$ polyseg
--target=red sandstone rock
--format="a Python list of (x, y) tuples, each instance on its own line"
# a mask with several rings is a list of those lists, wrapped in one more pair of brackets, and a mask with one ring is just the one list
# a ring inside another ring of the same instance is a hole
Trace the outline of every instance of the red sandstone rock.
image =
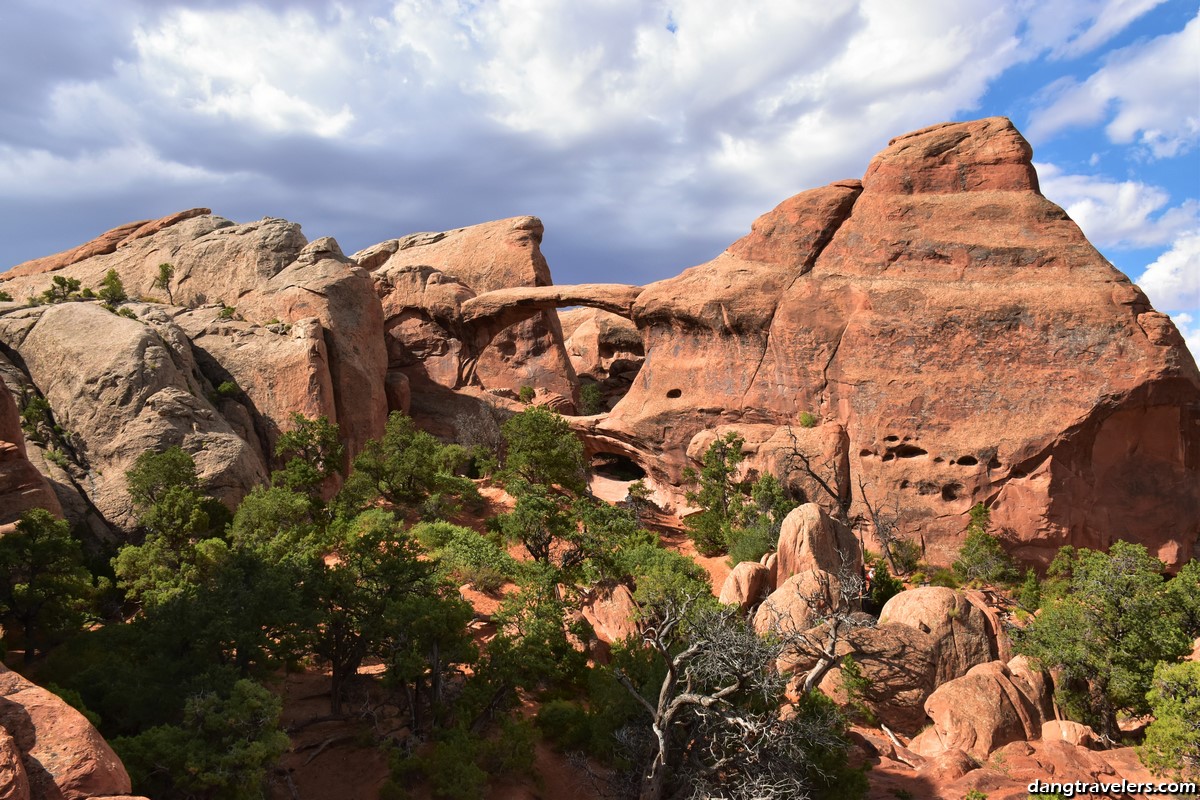
[(1060, 740), (1079, 747), (1090, 747), (1096, 740), (1096, 734), (1090, 727), (1077, 722), (1066, 720), (1049, 720), (1042, 725), (1040, 737), (1044, 740)]
[[(354, 259), (368, 270), (387, 276), (407, 267), (430, 267), (478, 293), (522, 286), (548, 286), (552, 283), (549, 268), (540, 250), (543, 228), (541, 221), (534, 217), (518, 217), (439, 233), (416, 234), (382, 243), (355, 254)], [(476, 373), (485, 388), (506, 388), (516, 390), (525, 384), (572, 397), (575, 390), (570, 362), (563, 348), (562, 334), (555, 311), (551, 310), (509, 328), (498, 335), (479, 360)]]
[(1003, 662), (993, 661), (974, 667), (963, 676), (938, 686), (925, 702), (924, 709), (934, 723), (909, 744), (913, 750), (930, 758), (948, 750), (961, 749), (981, 759), (1004, 744), (1038, 738), (1044, 721), (1041, 715), (1038, 699), (1027, 696), (1028, 687), (1015, 680)]
[(62, 510), (51, 488), (28, 458), (18, 410), (13, 397), (4, 384), (0, 381), (0, 533), (17, 521), (24, 512), (34, 508), (44, 508), (61, 517)]
[(741, 562), (735, 566), (726, 579), (722, 587), (719, 598), (719, 603), (738, 606), (739, 610), (745, 612), (762, 598), (769, 585), (770, 570), (765, 566), (755, 562)]
[(979, 768), (979, 764), (969, 755), (961, 749), (951, 749), (925, 761), (917, 770), (917, 774), (927, 779), (936, 785), (942, 785), (957, 780), (969, 772)]
[(638, 632), (636, 619), (637, 607), (630, 592), (624, 585), (617, 584), (613, 586), (600, 586), (594, 590), (592, 596), (583, 607), (583, 615), (592, 626), (597, 636), (600, 640), (609, 644), (619, 642)]
[(879, 623), (895, 623), (908, 625), (933, 635), (938, 643), (936, 683), (941, 684), (963, 675), (974, 666), (991, 661), (997, 656), (989, 641), (987, 620), (983, 614), (958, 591), (942, 587), (922, 587), (901, 592), (890, 599), (880, 612)]
[[(910, 626), (898, 624), (882, 624), (876, 627), (857, 628), (848, 632), (838, 647), (838, 654), (852, 654), (868, 684), (863, 700), (882, 723), (905, 735), (913, 735), (927, 722), (923, 704), (936, 687), (938, 642), (932, 635)], [(832, 698), (843, 699), (840, 669), (834, 668), (820, 683), (819, 688)]]
[(15, 742), (5, 729), (0, 728), (0, 798), (7, 800), (30, 800), (30, 788), (21, 753)]
[(33, 800), (83, 800), (87, 798), (129, 794), (130, 779), (119, 759), (99, 734), (82, 715), (59, 698), (0, 665), (0, 725), (11, 735), (23, 757)]
[(782, 522), (777, 548), (776, 576), (781, 582), (793, 576), (815, 570), (835, 577), (840, 574), (860, 576), (862, 568), (861, 552), (856, 539), (847, 526), (834, 520), (815, 503), (807, 503), (792, 510)]
[(849, 457), (845, 465), (817, 458), (833, 485), (857, 487), (860, 477), (875, 498), (897, 498), (903, 531), (923, 540), (930, 561), (951, 562), (962, 540), (968, 508), (986, 499), (995, 528), (1012, 552), (1027, 561), (1046, 563), (1063, 544), (1104, 548), (1117, 536), (1141, 541), (1174, 568), (1192, 556), (1200, 535), (1200, 461), (1187, 454), (1200, 452), (1200, 372), (1168, 322), (1152, 310), (1143, 294), (1096, 252), (1062, 210), (1039, 195), (1028, 145), (1006, 119), (933, 126), (898, 138), (872, 161), (860, 189), (846, 182), (803, 193), (760, 220), (752, 233), (711, 262), (645, 288), (632, 313), (648, 347), (645, 363), (630, 392), (595, 430), (616, 440), (640, 442), (670, 482), (678, 485), (689, 441), (705, 428), (748, 423), (794, 429), (802, 411), (845, 427)]

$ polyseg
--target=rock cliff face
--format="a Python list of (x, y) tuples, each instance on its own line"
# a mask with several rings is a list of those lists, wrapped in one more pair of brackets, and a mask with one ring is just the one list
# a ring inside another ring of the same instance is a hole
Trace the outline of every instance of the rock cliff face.
[(644, 289), (632, 317), (646, 339), (646, 361), (631, 390), (595, 431), (619, 441), (646, 443), (645, 453), (660, 458), (667, 481), (677, 481), (692, 439), (719, 423), (793, 428), (804, 411), (845, 430), (848, 460), (814, 458), (840, 493), (860, 499), (860, 480), (873, 501), (893, 505), (934, 561), (948, 561), (959, 545), (969, 507), (984, 501), (1012, 551), (1026, 560), (1044, 563), (1064, 543), (1103, 548), (1115, 538), (1136, 538), (1173, 566), (1193, 556), (1200, 532), (1200, 374), (1169, 319), (1151, 309), (1142, 292), (1101, 257), (1063, 211), (1040, 195), (1028, 145), (1007, 120), (995, 118), (968, 123), (939, 125), (897, 138), (872, 161), (863, 180), (841, 182), (793, 197), (756, 222), (751, 233), (711, 262)]
[[(862, 176), (795, 195), (756, 221), (750, 233), (712, 261), (650, 286), (553, 286), (539, 247), (543, 225), (531, 216), (394, 239), (346, 257), (331, 238), (307, 242), (296, 224), (270, 218), (240, 226), (199, 209), (114, 229), (86, 245), (0, 273), (0, 287), (20, 300), (41, 293), (60, 272), (96, 289), (107, 269), (118, 270), (132, 296), (151, 295), (165, 304), (131, 304), (137, 320), (119, 319), (88, 302), (36, 308), (0, 303), (0, 373), (16, 395), (26, 383), (44, 395), (76, 444), (73, 489), (57, 492), (65, 507), (91, 507), (118, 526), (128, 520), (118, 477), (137, 450), (179, 442), (201, 454), (209, 481), (233, 500), (269, 471), (273, 443), (293, 412), (327, 415), (341, 426), (351, 453), (381, 430), (388, 409), (408, 410), (439, 435), (454, 432), (453, 417), (528, 384), (565, 411), (578, 399), (577, 371), (603, 386), (611, 412), (572, 421), (592, 453), (617, 453), (639, 462), (661, 502), (683, 504), (682, 472), (717, 435), (733, 431), (744, 437), (747, 473), (774, 471), (808, 500), (860, 510), (864, 495), (896, 516), (933, 562), (949, 562), (960, 544), (970, 506), (983, 501), (1010, 550), (1028, 562), (1045, 563), (1062, 544), (1103, 547), (1116, 538), (1138, 539), (1173, 567), (1196, 555), (1200, 535), (1200, 374), (1173, 325), (1090, 245), (1066, 214), (1040, 194), (1028, 144), (1006, 119), (935, 125), (894, 139)], [(571, 317), (569, 351), (555, 308), (589, 306)], [(154, 286), (162, 262), (175, 268), (168, 288)]]
[(16, 403), (5, 385), (0, 382), (0, 534), (8, 529), (24, 512), (33, 508), (45, 508), (61, 515), (61, 508), (47, 481), (29, 460)]

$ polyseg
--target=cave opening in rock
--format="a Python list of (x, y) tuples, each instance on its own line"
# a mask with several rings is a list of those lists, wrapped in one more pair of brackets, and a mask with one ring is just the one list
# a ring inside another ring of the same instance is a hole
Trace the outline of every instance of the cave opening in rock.
[(679, 389), (671, 389), (666, 393), (666, 397), (670, 399), (675, 399), (681, 397), (682, 391)]
[(640, 480), (646, 477), (647, 472), (632, 459), (622, 454), (605, 452), (593, 454), (590, 461), (590, 468), (597, 475), (613, 480), (628, 482)]
[(961, 466), (974, 466), (978, 464), (978, 460), (973, 456), (969, 455), (965, 455), (960, 457), (951, 463), (956, 463)]

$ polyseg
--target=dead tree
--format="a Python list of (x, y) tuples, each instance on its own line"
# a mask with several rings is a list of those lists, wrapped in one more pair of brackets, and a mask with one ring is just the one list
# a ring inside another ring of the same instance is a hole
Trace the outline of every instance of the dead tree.
[(734, 609), (699, 607), (698, 599), (665, 600), (657, 616), (657, 624), (645, 631), (643, 641), (660, 656), (667, 670), (655, 701), (643, 696), (624, 673), (617, 677), (649, 715), (652, 735), (646, 747), (638, 794), (640, 800), (661, 800), (667, 796), (758, 799), (808, 798), (818, 753), (846, 747), (834, 714), (780, 714), (788, 680), (775, 669), (776, 660), (793, 645), (787, 636), (759, 637)]
[(793, 428), (789, 426), (787, 430), (790, 441), (790, 447), (784, 454), (787, 461), (787, 470), (785, 474), (790, 475), (794, 471), (799, 471), (811, 478), (834, 505), (833, 517), (844, 523), (850, 524), (850, 510), (852, 503), (852, 496), (843, 497), (829, 481), (836, 481), (836, 468), (827, 461), (819, 465), (827, 470), (833, 478), (827, 479), (813, 464), (813, 460), (800, 446)]

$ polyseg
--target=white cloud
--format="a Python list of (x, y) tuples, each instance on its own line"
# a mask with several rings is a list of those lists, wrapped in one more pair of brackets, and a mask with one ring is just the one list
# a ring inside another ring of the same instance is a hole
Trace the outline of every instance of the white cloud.
[(1052, 59), (1074, 58), (1087, 53), (1104, 44), (1134, 21), (1166, 0), (1084, 0), (1080, 2), (1035, 3), (1030, 13), (1029, 26), (1029, 38), (1034, 45), (1049, 48)]
[(1200, 226), (1200, 202), (1191, 198), (1176, 206), (1167, 208), (1171, 196), (1162, 188), (1131, 180), (1117, 181), (1090, 175), (1066, 174), (1053, 164), (1036, 164), (1043, 194), (1062, 207), (1081, 228), (1092, 243), (1099, 247), (1128, 248), (1160, 247), (1169, 244), (1181, 235)]
[[(1193, 232), (1180, 237), (1169, 250), (1148, 266), (1137, 282), (1147, 294), (1155, 308), (1170, 311), (1200, 311), (1200, 232)], [(1185, 324), (1192, 324), (1193, 318), (1186, 314)]]
[(346, 104), (338, 99), (339, 68), (346, 63), (344, 44), (331, 35), (309, 14), (298, 10), (276, 15), (256, 5), (238, 9), (203, 12), (185, 9), (170, 12), (151, 27), (138, 27), (133, 36), (138, 58), (135, 65), (138, 83), (169, 103), (202, 114), (224, 116), (275, 132), (301, 131), (326, 138), (344, 133), (355, 117)]
[(1173, 321), (1183, 337), (1190, 351), (1195, 359), (1200, 363), (1200, 320), (1187, 313), (1180, 313), (1172, 315)]
[(1200, 17), (1199, 13), (1179, 32), (1165, 35), (1113, 52), (1106, 57), (1105, 64), (1082, 83), (1067, 79), (1048, 87), (1048, 102), (1034, 113), (1028, 132), (1032, 138), (1049, 137), (1069, 127), (1094, 124), (1107, 119), (1106, 134), (1111, 141), (1121, 144), (1136, 143), (1153, 158), (1171, 158), (1191, 148), (1200, 136), (1200, 82), (1197, 78), (1197, 54), (1200, 50)]

